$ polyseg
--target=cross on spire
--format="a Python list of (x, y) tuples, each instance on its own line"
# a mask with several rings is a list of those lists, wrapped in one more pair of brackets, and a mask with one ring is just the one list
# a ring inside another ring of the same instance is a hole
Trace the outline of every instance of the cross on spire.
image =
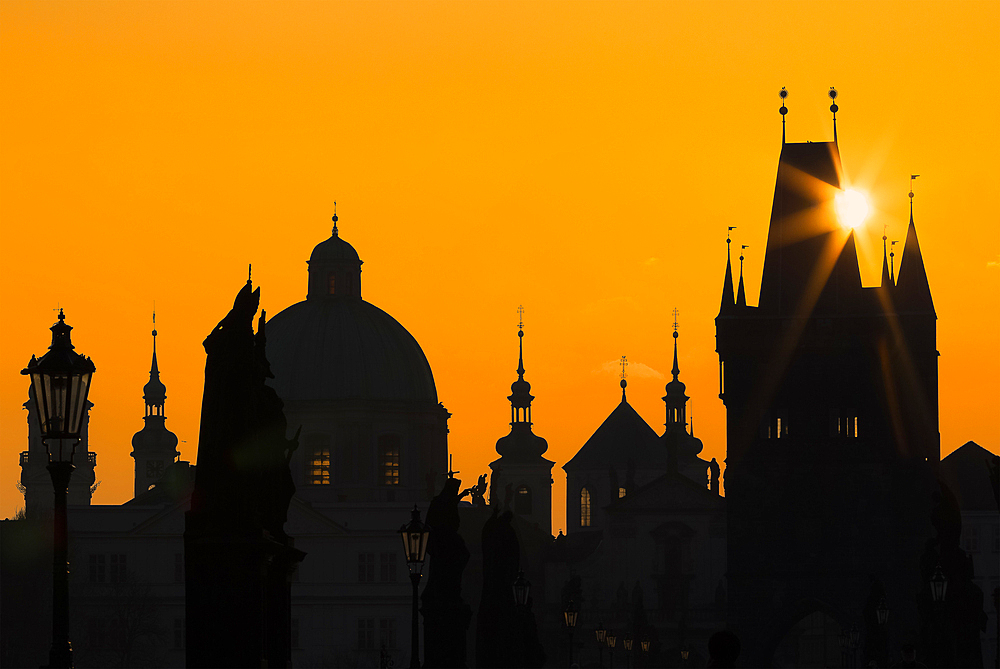
[(628, 365), (627, 358), (624, 354), (620, 359), (621, 373), (621, 380), (623, 381), (626, 379), (627, 375), (626, 369)]
[(332, 217), (333, 225), (334, 223), (332, 232), (333, 236), (339, 236), (337, 224), (339, 218), (336, 212), (337, 204), (334, 200), (334, 213)]
[(519, 319), (519, 323), (518, 324), (519, 330), (523, 330), (523, 316), (524, 312), (523, 305), (519, 305), (517, 311)]
[(673, 329), (676, 333), (678, 329), (678, 322), (679, 310), (675, 307), (672, 312), (674, 318), (673, 325)]

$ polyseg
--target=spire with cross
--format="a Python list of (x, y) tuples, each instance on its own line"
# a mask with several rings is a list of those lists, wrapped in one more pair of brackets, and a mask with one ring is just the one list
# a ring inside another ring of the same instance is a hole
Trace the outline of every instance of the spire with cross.
[(339, 236), (338, 228), (337, 224), (339, 220), (339, 218), (336, 211), (337, 207), (337, 203), (338, 202), (334, 201), (334, 213), (332, 217), (333, 227), (332, 231), (332, 235), (336, 237)]

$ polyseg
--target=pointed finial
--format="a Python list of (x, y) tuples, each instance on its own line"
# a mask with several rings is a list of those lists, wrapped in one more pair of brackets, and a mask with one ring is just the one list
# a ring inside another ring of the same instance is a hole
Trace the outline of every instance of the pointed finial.
[(741, 263), (740, 268), (740, 274), (742, 279), (743, 271), (743, 262), (745, 258), (743, 251), (751, 246), (745, 244), (741, 245), (741, 249), (740, 262)]
[(339, 236), (338, 230), (337, 223), (339, 219), (336, 210), (337, 204), (334, 200), (334, 213), (332, 217), (333, 225), (334, 223), (332, 232), (333, 236)]
[(829, 110), (833, 113), (834, 142), (837, 143), (837, 135), (836, 114), (839, 109), (835, 101), (838, 95), (838, 93), (835, 88), (831, 86), (828, 95), (830, 98), (832, 103)]
[(249, 284), (253, 283), (251, 282), (252, 272), (252, 264), (248, 264), (248, 278), (247, 283)]
[(621, 373), (621, 378), (620, 385), (622, 389), (622, 401), (624, 402), (626, 399), (625, 394), (625, 390), (627, 386), (627, 379), (626, 381), (627, 374), (626, 369), (628, 364), (627, 362), (627, 358), (624, 354), (620, 359)]
[(677, 350), (678, 328), (678, 322), (679, 310), (675, 307), (672, 311), (674, 319), (673, 326), (674, 354), (673, 367), (671, 371), (674, 381), (678, 380), (679, 371)]
[(782, 118), (782, 144), (785, 145), (785, 117), (789, 111), (785, 105), (784, 102), (788, 95), (788, 93), (785, 87), (782, 87), (779, 96), (782, 101), (782, 105), (779, 109), (779, 113), (781, 114)]
[(152, 335), (154, 339), (154, 352), (155, 350), (155, 339), (157, 335), (156, 322), (155, 301), (152, 314), (152, 325), (153, 323)]
[(517, 312), (518, 312), (519, 321), (518, 325), (519, 329), (518, 333), (519, 341), (519, 365), (517, 371), (520, 379), (523, 379), (523, 375), (525, 370), (523, 366), (523, 335), (524, 337), (523, 328), (523, 316), (524, 310), (522, 305), (519, 305)]
[(890, 254), (889, 252), (890, 260), (890, 277), (893, 283), (895, 283), (894, 274), (894, 247), (898, 242), (898, 240), (892, 240), (890, 243)]
[(517, 311), (519, 319), (519, 323), (518, 326), (519, 330), (523, 330), (523, 316), (524, 312), (523, 305), (519, 305)]
[(913, 200), (914, 196), (913, 187), (913, 181), (921, 175), (911, 175), (910, 180), (910, 190), (908, 196), (910, 200), (910, 217), (912, 223), (913, 213)]

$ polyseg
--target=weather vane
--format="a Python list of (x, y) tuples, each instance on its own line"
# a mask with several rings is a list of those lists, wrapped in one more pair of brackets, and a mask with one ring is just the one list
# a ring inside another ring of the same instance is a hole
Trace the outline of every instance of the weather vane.
[(620, 359), (621, 373), (621, 380), (623, 381), (626, 379), (627, 375), (626, 369), (628, 364), (627, 362), (627, 358), (624, 354)]
[(894, 284), (895, 281), (894, 276), (894, 247), (898, 242), (898, 240), (892, 240), (890, 244), (890, 277)]
[(914, 196), (913, 187), (913, 181), (921, 175), (912, 174), (910, 177), (910, 190), (908, 196), (910, 199), (910, 213), (912, 219), (913, 207), (913, 200)]
[(741, 245), (740, 266), (740, 273), (742, 278), (743, 270), (743, 266), (744, 256), (743, 251), (748, 248), (749, 248), (749, 245)]
[(782, 105), (779, 109), (779, 113), (781, 114), (782, 118), (782, 143), (785, 144), (785, 117), (789, 111), (785, 105), (784, 102), (788, 95), (788, 93), (785, 87), (782, 87), (779, 93), (779, 96), (782, 101)]
[(835, 88), (831, 86), (828, 95), (831, 100), (830, 110), (833, 114), (834, 142), (837, 143), (837, 135), (836, 114), (839, 108), (835, 101), (838, 95), (838, 93)]

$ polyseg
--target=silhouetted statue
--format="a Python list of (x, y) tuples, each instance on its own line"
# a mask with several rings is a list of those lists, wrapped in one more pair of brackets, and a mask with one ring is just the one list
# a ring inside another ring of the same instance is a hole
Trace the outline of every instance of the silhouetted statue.
[(293, 548), (284, 530), (288, 506), (295, 488), (287, 465), (298, 439), (287, 440), (282, 401), (263, 381), (272, 375), (266, 357), (263, 312), (256, 337), (251, 326), (259, 304), (259, 289), (254, 291), (249, 280), (236, 297), (233, 308), (204, 340), (207, 357), (197, 468), (190, 510), (186, 515), (185, 548), (187, 667), (287, 666), (290, 661), (290, 574), (305, 554)]
[(470, 556), (463, 539), (458, 533), (460, 522), (458, 510), (460, 480), (448, 477), (442, 490), (431, 502), (427, 513), (426, 522), (431, 528), (427, 551), (430, 558), (429, 575), (421, 598), (424, 623), (424, 667), (466, 667), (466, 631), (471, 618), (471, 609), (461, 598), (461, 578)]
[(720, 466), (714, 457), (709, 464), (710, 474), (710, 491), (716, 494), (719, 494)]
[(735, 667), (735, 663), (740, 653), (741, 648), (741, 644), (738, 637), (733, 633), (727, 630), (722, 630), (713, 634), (710, 638), (708, 647), (709, 653), (708, 667)]
[(481, 507), (486, 505), (484, 496), (487, 486), (486, 480), (487, 478), (485, 474), (484, 474), (479, 477), (477, 484), (463, 491), (460, 497), (471, 495), (471, 502), (474, 506)]

